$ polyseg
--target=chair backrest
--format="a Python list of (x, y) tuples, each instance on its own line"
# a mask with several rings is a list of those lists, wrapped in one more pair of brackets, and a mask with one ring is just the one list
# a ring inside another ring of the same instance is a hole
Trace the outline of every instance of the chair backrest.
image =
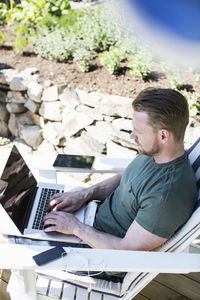
[[(186, 223), (176, 234), (162, 246), (157, 249), (157, 251), (174, 252), (182, 252), (200, 233), (200, 137), (188, 150), (188, 157), (191, 164), (195, 173), (196, 181), (199, 193), (198, 194), (198, 200), (193, 213), (189, 220)], [(129, 299), (130, 295), (134, 296), (146, 285), (154, 278), (160, 273), (149, 273), (141, 272), (133, 273), (129, 272), (125, 277), (122, 286), (121, 294), (125, 293), (124, 299)]]
[(189, 159), (194, 171), (196, 179), (196, 181), (199, 192), (197, 206), (196, 206), (197, 208), (200, 204), (200, 137), (190, 148), (188, 151), (188, 155)]

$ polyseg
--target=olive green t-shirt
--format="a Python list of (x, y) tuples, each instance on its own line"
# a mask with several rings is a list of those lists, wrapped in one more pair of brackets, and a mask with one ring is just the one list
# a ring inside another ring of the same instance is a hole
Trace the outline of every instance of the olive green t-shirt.
[(184, 155), (170, 162), (161, 164), (157, 164), (152, 157), (139, 154), (129, 165), (122, 176), (120, 184), (116, 190), (99, 205), (95, 219), (94, 226), (98, 230), (112, 234), (120, 237), (124, 237), (129, 227), (134, 220), (146, 230), (154, 234), (164, 238), (169, 238), (185, 223), (192, 213), (197, 199), (197, 188), (194, 173), (188, 159), (186, 151)]

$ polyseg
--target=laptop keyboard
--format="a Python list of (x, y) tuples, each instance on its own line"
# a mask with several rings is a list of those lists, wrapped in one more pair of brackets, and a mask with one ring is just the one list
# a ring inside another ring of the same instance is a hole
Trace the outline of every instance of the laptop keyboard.
[(37, 210), (35, 216), (33, 224), (33, 229), (43, 230), (44, 229), (43, 218), (46, 214), (48, 210), (49, 199), (55, 194), (57, 193), (64, 192), (57, 189), (53, 189), (43, 188), (42, 189), (39, 201)]

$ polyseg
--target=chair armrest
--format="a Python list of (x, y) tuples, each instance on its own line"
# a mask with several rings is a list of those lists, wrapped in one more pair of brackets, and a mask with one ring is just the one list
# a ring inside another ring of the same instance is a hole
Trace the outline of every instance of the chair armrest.
[(0, 268), (5, 269), (33, 269), (41, 270), (44, 269), (58, 269), (92, 271), (100, 271), (131, 272), (149, 272), (172, 273), (177, 273), (200, 272), (200, 258), (199, 254), (183, 253), (148, 252), (144, 251), (111, 250), (97, 249), (92, 249), (72, 248), (66, 247), (67, 256), (61, 258), (39, 267), (35, 263), (32, 256), (51, 248), (53, 247), (18, 245), (17, 245), (5, 244), (0, 246)]

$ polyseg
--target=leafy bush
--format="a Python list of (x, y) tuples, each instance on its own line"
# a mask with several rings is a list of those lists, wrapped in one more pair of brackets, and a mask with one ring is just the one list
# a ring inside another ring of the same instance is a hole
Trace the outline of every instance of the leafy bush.
[(183, 85), (184, 83), (183, 77), (181, 75), (178, 66), (175, 65), (168, 61), (165, 61), (161, 63), (161, 66), (165, 74), (167, 79), (168, 79), (170, 83), (172, 88), (175, 89), (179, 90)]
[[(84, 12), (84, 10), (80, 9), (72, 10), (74, 9), (68, 9), (66, 13), (59, 17), (55, 16), (49, 16), (49, 20), (55, 24), (56, 24), (56, 27), (62, 29), (66, 29), (68, 30), (73, 28), (78, 21), (78, 20), (80, 17)], [(42, 23), (48, 27), (49, 27), (48, 24), (45, 24), (45, 18), (43, 18)]]
[(78, 19), (73, 29), (74, 33), (75, 33), (80, 44), (87, 45), (87, 49), (92, 51), (94, 50), (98, 52), (110, 49), (108, 48), (113, 45), (119, 40), (120, 36), (120, 31), (117, 24), (115, 19), (113, 18), (110, 10), (102, 7), (98, 7), (92, 9), (84, 10), (84, 12)]
[(119, 37), (118, 31), (114, 25), (110, 23), (108, 16), (110, 16), (107, 9), (98, 7), (98, 8), (88, 10), (84, 9), (75, 12), (71, 10), (65, 15), (60, 18), (58, 24), (51, 22), (46, 16), (40, 24), (43, 24), (43, 28), (37, 31), (37, 35), (31, 39), (34, 50), (43, 57), (50, 59), (55, 59), (59, 61), (67, 60), (72, 56), (79, 65), (82, 70), (88, 71), (90, 61), (92, 58), (95, 50), (97, 52), (107, 49), (118, 41)]
[(75, 40), (74, 34), (70, 34), (66, 35), (66, 31), (58, 29), (51, 32), (46, 29), (43, 29), (40, 35), (34, 36), (31, 39), (32, 44), (36, 53), (48, 59), (53, 59), (59, 61), (65, 61), (69, 59), (71, 57), (74, 50)]
[(27, 24), (27, 23), (31, 26), (36, 25), (44, 16), (48, 14), (60, 16), (66, 13), (67, 9), (69, 9), (70, 5), (68, 0), (28, 0), (30, 1), (25, 0), (21, 0), (17, 5), (10, 9), (10, 13), (8, 14), (8, 18), (9, 20), (12, 24), (21, 22)]
[(149, 51), (148, 52), (145, 48), (141, 48), (134, 51), (132, 55), (131, 53), (128, 58), (128, 66), (130, 70), (130, 73), (143, 78), (144, 79), (148, 77), (152, 70), (152, 57)]
[[(29, 42), (29, 36), (35, 33), (37, 27), (40, 27), (40, 23), (42, 23), (44, 17), (51, 15), (61, 16), (61, 15), (66, 13), (67, 9), (71, 7), (68, 0), (22, 0), (17, 4), (13, 7), (11, 6), (6, 15), (9, 23), (11, 25), (14, 27), (14, 32), (16, 32), (16, 38), (14, 39), (13, 46), (17, 51), (22, 53), (25, 47)], [(10, 1), (11, 5), (14, 2)], [(50, 17), (48, 20), (50, 21)]]
[(183, 79), (181, 75), (178, 71), (171, 71), (173, 72), (168, 72), (167, 71), (166, 76), (170, 83), (172, 88), (175, 89), (180, 90), (184, 83)]
[(90, 70), (89, 69), (90, 62), (92, 58), (92, 53), (86, 49), (85, 48), (81, 48), (79, 49), (78, 49), (73, 53), (74, 61), (76, 61), (79, 67), (82, 72), (86, 72)]
[(100, 54), (99, 55), (98, 57), (102, 65), (105, 66), (108, 71), (112, 74), (118, 71), (120, 68), (121, 61), (124, 59), (125, 53), (125, 49), (118, 47), (110, 47), (109, 51), (106, 51)]

